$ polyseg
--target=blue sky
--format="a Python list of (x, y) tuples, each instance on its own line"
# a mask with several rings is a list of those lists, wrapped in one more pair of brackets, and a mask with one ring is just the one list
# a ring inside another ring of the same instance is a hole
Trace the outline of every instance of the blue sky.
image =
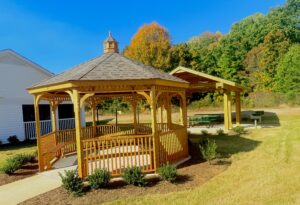
[(143, 24), (155, 21), (167, 28), (170, 33), (172, 41), (174, 44), (186, 41), (192, 37), (206, 31), (227, 33), (233, 23), (255, 13), (260, 12), (266, 14), (270, 8), (282, 5), (286, 2), (282, 0), (187, 0), (178, 1), (176, 0), (170, 1), (157, 0), (145, 1), (137, 1), (129, 0), (125, 1), (117, 0), (113, 1), (87, 0), (83, 1), (69, 0), (60, 1), (58, 0), (38, 1), (34, 0), (0, 0), (0, 50), (10, 48), (55, 73), (61, 72), (75, 65), (83, 62), (91, 58), (103, 54), (102, 42), (106, 37), (109, 30), (119, 42), (121, 49), (130, 43), (130, 39)]

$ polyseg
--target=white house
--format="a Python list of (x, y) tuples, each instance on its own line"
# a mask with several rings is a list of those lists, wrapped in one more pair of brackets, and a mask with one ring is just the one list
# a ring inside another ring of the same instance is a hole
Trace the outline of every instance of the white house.
[[(31, 139), (35, 139), (35, 123), (33, 103), (33, 97), (28, 93), (26, 89), (42, 80), (53, 76), (54, 74), (44, 68), (24, 57), (12, 50), (8, 49), (0, 51), (0, 140), (2, 143), (6, 143), (9, 136), (16, 135), (19, 140)], [(59, 129), (74, 128), (73, 104), (63, 104), (58, 107), (58, 124)], [(48, 102), (42, 102), (40, 106), (41, 132), (44, 134), (51, 131), (50, 108)]]

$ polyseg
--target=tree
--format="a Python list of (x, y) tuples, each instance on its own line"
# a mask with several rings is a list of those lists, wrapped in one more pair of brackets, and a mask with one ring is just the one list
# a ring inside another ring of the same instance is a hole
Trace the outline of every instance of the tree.
[(288, 96), (293, 97), (297, 96), (295, 95), (300, 95), (300, 44), (295, 44), (289, 48), (289, 50), (283, 57), (278, 65), (276, 77), (276, 90), (279, 92), (288, 94)]
[(247, 54), (245, 61), (246, 72), (249, 74), (249, 83), (251, 87), (255, 90), (273, 90), (274, 88), (276, 69), (279, 61), (282, 57), (288, 50), (288, 49), (291, 44), (290, 40), (284, 32), (280, 30), (275, 30), (267, 34), (264, 40), (264, 42), (257, 47), (255, 47), (250, 51)]
[(133, 37), (131, 40), (130, 45), (125, 49), (124, 54), (126, 57), (134, 59), (140, 61), (145, 64), (164, 70), (167, 70), (168, 66), (168, 53), (171, 46), (170, 37), (168, 32), (165, 28), (154, 22), (152, 23), (143, 25)]
[(192, 57), (192, 53), (191, 55), (188, 45), (185, 43), (181, 43), (183, 44), (174, 45), (169, 51), (169, 70), (171, 70), (179, 66), (190, 67), (191, 65)]
[(218, 52), (217, 54), (218, 43), (222, 37), (222, 34), (218, 32), (216, 33), (205, 32), (199, 36), (194, 37), (189, 40), (188, 43), (189, 49), (190, 47), (190, 52), (192, 55), (191, 67), (196, 70), (198, 70), (209, 74), (218, 75), (217, 70), (217, 66)]

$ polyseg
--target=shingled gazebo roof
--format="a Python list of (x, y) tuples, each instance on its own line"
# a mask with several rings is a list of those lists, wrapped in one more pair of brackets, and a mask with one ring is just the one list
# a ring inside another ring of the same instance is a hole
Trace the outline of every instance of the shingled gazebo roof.
[(145, 65), (137, 61), (132, 60), (125, 57), (117, 53), (105, 53), (105, 54), (78, 65), (66, 71), (51, 78), (45, 80), (31, 87), (32, 88), (66, 82), (73, 81), (102, 81), (125, 80), (136, 80), (157, 79), (170, 81), (182, 83), (189, 83), (184, 80), (163, 72), (150, 66)]

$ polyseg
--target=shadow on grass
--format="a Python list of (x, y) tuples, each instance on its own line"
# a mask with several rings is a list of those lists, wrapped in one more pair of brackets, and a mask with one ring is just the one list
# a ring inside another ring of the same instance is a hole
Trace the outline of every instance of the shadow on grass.
[[(189, 137), (190, 152), (191, 156), (195, 155), (195, 154), (191, 152), (198, 152), (199, 157), (200, 156), (199, 145), (204, 140), (208, 138), (215, 141), (217, 145), (217, 151), (220, 155), (220, 158), (227, 158), (234, 154), (236, 154), (242, 152), (248, 152), (253, 150), (262, 142), (243, 137), (239, 134), (229, 135), (225, 134), (217, 135), (206, 135), (190, 134)], [(223, 163), (227, 163), (229, 162), (225, 162)]]
[[(274, 112), (272, 112), (264, 111), (264, 113), (261, 117), (262, 121), (260, 125), (260, 122), (259, 125), (263, 126), (261, 127), (268, 126), (279, 126), (281, 125), (280, 122), (278, 115)], [(247, 123), (254, 124), (254, 120), (249, 117), (257, 111), (255, 110), (244, 110), (246, 111), (242, 111), (241, 115), (242, 119), (242, 123)], [(233, 117), (235, 120), (235, 113), (233, 113)], [(263, 111), (263, 108), (262, 110), (259, 111)]]

